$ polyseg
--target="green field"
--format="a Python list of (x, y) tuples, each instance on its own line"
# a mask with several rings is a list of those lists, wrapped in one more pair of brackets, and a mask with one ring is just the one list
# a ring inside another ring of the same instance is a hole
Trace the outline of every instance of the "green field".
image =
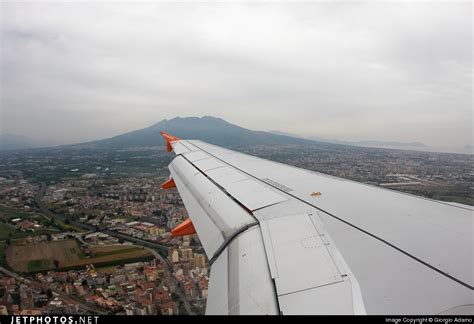
[[(74, 239), (46, 242), (36, 244), (21, 244), (17, 242), (11, 244), (6, 250), (6, 259), (10, 267), (16, 271), (23, 272), (36, 272), (50, 270), (62, 270), (83, 268), (88, 264), (93, 264), (97, 266), (103, 266), (131, 262), (135, 262), (153, 257), (149, 251), (137, 246), (103, 246), (87, 248), (83, 250), (78, 242)], [(92, 256), (90, 257), (86, 256), (85, 251)]]
[(33, 272), (42, 271), (40, 270), (55, 268), (54, 261), (55, 260), (49, 259), (40, 259), (36, 260), (32, 260), (27, 263), (27, 271), (29, 272)]

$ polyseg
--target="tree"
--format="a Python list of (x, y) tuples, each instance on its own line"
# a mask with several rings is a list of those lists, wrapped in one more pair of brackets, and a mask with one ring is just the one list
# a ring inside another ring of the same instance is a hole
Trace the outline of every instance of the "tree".
[(66, 225), (69, 225), (70, 224), (70, 220), (68, 219), (66, 219), (65, 222)]
[(11, 239), (9, 238), (7, 239), (6, 240), (6, 244), (9, 246), (11, 243)]

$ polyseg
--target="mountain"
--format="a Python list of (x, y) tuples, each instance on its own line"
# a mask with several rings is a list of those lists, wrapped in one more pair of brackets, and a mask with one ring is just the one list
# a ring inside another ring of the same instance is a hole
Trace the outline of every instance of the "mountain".
[(8, 134), (0, 134), (0, 151), (3, 150), (27, 149), (30, 148), (37, 147), (37, 143), (32, 139), (25, 136), (20, 135)]
[(163, 145), (163, 140), (159, 131), (165, 131), (173, 135), (181, 138), (202, 140), (212, 144), (227, 147), (247, 146), (253, 144), (262, 144), (266, 145), (277, 144), (314, 144), (314, 141), (260, 131), (254, 131), (229, 123), (222, 119), (209, 116), (203, 117), (190, 117), (182, 118), (178, 117), (168, 120), (163, 120), (149, 127), (120, 135), (107, 139), (70, 146), (73, 147), (117, 148), (157, 146)]
[[(443, 152), (453, 153), (472, 154), (472, 147), (467, 147), (460, 149), (452, 148), (433, 148), (417, 142), (410, 143), (379, 141), (349, 141), (331, 140), (319, 137), (305, 137), (280, 131), (272, 130), (268, 132), (251, 130), (229, 123), (222, 119), (209, 116), (203, 117), (187, 117), (183, 118), (177, 117), (169, 120), (165, 119), (149, 127), (119, 135), (114, 137), (80, 144), (56, 146), (58, 148), (96, 148), (105, 149), (110, 148), (114, 149), (121, 148), (162, 146), (164, 142), (159, 131), (165, 131), (176, 136), (187, 139), (199, 139), (216, 145), (233, 148), (251, 145), (298, 144), (314, 144), (326, 146), (335, 144), (344, 145), (409, 150)], [(0, 136), (0, 150), (25, 149), (51, 146), (56, 145), (55, 141), (39, 142), (24, 136), (5, 134)]]

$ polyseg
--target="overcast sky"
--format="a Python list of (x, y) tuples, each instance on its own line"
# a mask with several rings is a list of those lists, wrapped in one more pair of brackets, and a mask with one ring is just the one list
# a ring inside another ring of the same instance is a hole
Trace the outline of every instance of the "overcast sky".
[(62, 144), (108, 137), (148, 126), (164, 118), (211, 115), (256, 130), (276, 130), (346, 140), (370, 139), (404, 141), (418, 141), (435, 146), (460, 146), (472, 143), (472, 80), (473, 10), (471, 1), (419, 2), (400, 1), (265, 3), (168, 3), (66, 2), (29, 3), (8, 1), (1, 4), (1, 133), (21, 134), (39, 139), (55, 139)]

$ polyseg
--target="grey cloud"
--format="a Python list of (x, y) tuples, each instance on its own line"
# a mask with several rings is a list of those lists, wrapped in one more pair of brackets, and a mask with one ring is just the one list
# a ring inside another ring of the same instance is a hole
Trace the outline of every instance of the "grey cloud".
[[(1, 114), (2, 131), (38, 137), (60, 138), (66, 142), (96, 139), (147, 126), (159, 120), (177, 115), (214, 115), (253, 129), (271, 129), (344, 139), (374, 139), (423, 142), (436, 146), (464, 145), (472, 142), (472, 8), (470, 1), (449, 3), (405, 2), (369, 2), (260, 3), (249, 5), (241, 3), (154, 3), (2, 3)], [(439, 137), (440, 129), (450, 134)]]

